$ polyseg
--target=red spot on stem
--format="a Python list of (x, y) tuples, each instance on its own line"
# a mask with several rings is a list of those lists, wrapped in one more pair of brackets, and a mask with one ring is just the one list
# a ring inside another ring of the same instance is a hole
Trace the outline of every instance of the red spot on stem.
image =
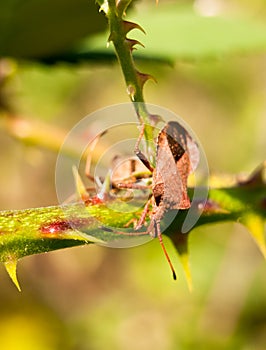
[(101, 199), (96, 195), (97, 196), (92, 197), (85, 201), (85, 204), (88, 205), (98, 205), (103, 203), (103, 200)]
[(91, 198), (91, 204), (94, 205), (101, 204), (104, 202), (97, 196), (93, 196), (95, 197)]
[(40, 227), (40, 230), (42, 234), (51, 234), (55, 235), (57, 234), (64, 233), (64, 231), (76, 229), (81, 229), (81, 228), (89, 225), (90, 221), (89, 219), (73, 219), (68, 221), (64, 220), (58, 220), (44, 225)]
[(63, 231), (64, 231), (68, 230), (72, 228), (69, 222), (67, 221), (56, 221), (45, 225), (41, 227), (41, 232), (44, 234), (55, 234), (60, 233)]

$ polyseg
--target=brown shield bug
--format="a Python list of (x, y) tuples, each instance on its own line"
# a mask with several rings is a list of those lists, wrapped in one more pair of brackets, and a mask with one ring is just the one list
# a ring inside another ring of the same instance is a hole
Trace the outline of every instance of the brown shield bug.
[[(187, 191), (187, 183), (189, 174), (196, 168), (199, 160), (199, 153), (197, 144), (182, 125), (175, 121), (170, 121), (162, 128), (157, 137), (155, 167), (153, 168), (149, 161), (139, 148), (139, 144), (144, 132), (144, 126), (143, 126), (135, 148), (135, 152), (138, 157), (143, 163), (152, 173), (152, 195), (150, 199), (146, 204), (140, 219), (137, 225), (136, 230), (142, 226), (149, 211), (150, 204), (152, 204), (152, 211), (150, 215), (150, 223), (147, 229), (147, 233), (154, 237), (158, 237), (160, 243), (173, 274), (173, 278), (176, 279), (176, 274), (163, 242), (160, 223), (165, 213), (169, 210), (181, 210), (190, 208), (190, 201)], [(119, 188), (145, 188), (135, 184), (128, 184), (120, 183)]]

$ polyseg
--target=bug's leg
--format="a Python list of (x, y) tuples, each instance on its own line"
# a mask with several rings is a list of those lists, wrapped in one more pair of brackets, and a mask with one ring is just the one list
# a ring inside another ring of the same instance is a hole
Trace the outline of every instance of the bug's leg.
[(169, 256), (166, 250), (165, 245), (164, 245), (162, 236), (160, 227), (160, 223), (159, 221), (155, 221), (154, 224), (155, 233), (158, 238), (164, 253), (167, 260), (171, 269), (173, 275), (173, 279), (176, 280), (176, 274), (173, 266)]
[(99, 228), (104, 231), (109, 232), (115, 233), (119, 235), (132, 236), (147, 236), (149, 234), (148, 231), (135, 231), (131, 232), (119, 231), (114, 230), (104, 226), (100, 226)]
[(124, 226), (125, 228), (129, 228), (132, 223), (135, 230), (136, 222), (136, 218), (133, 218), (129, 220)]
[(147, 185), (143, 185), (136, 183), (119, 183), (115, 185), (117, 188), (122, 189), (131, 189), (144, 190), (151, 189), (151, 186)]
[(151, 197), (146, 203), (141, 215), (140, 219), (139, 219), (135, 228), (136, 230), (142, 227), (144, 223), (146, 217), (149, 211), (149, 207), (151, 203), (152, 199)]
[[(133, 218), (127, 222), (124, 226), (126, 228), (127, 228), (132, 224), (134, 225), (134, 229), (136, 230), (140, 229), (143, 225), (146, 217), (149, 211), (149, 206), (152, 200), (152, 198), (150, 198), (146, 203), (144, 208), (139, 219)], [(149, 233), (148, 231), (147, 233)]]
[(141, 140), (144, 134), (145, 126), (145, 124), (142, 124), (139, 136), (136, 143), (134, 151), (136, 155), (147, 168), (152, 172), (154, 170), (146, 156), (143, 154), (139, 147), (140, 143)]

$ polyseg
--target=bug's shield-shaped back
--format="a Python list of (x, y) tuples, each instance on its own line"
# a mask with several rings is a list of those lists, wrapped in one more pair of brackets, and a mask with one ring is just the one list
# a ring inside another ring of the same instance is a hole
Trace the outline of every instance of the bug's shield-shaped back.
[(153, 191), (157, 207), (160, 203), (165, 209), (188, 209), (190, 206), (190, 201), (187, 192), (187, 183), (190, 172), (194, 170), (197, 166), (199, 158), (199, 154), (197, 145), (187, 132), (179, 123), (172, 121), (167, 124), (161, 131), (158, 136), (157, 145), (157, 165), (154, 174), (154, 186)]

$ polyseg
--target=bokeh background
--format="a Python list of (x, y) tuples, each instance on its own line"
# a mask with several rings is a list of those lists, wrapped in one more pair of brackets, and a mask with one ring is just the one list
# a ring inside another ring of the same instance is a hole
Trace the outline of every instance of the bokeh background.
[[(266, 349), (266, 287), (265, 262), (245, 229), (235, 222), (198, 228), (192, 232), (190, 240), (191, 264), (194, 283), (194, 292), (189, 294), (178, 258), (170, 242), (164, 239), (179, 276), (177, 283), (172, 280), (158, 241), (131, 249), (111, 249), (95, 246), (74, 248), (25, 258), (19, 263), (18, 273), (23, 293), (18, 293), (1, 265), (0, 270), (0, 349), (43, 350), (65, 349), (75, 350), (121, 349), (160, 350), (221, 349), (262, 350)], [(0, 210), (57, 205), (54, 176), (58, 148), (67, 132), (82, 118), (98, 109), (112, 104), (128, 102), (123, 77), (111, 51), (96, 49), (106, 44), (106, 21), (93, 1), (16, 1), (6, 0), (1, 2), (0, 59)], [(161, 52), (149, 54), (149, 41), (145, 42), (148, 55), (140, 48), (137, 64), (140, 70), (154, 75), (158, 83), (148, 82), (145, 88), (146, 101), (168, 108), (183, 118), (197, 134), (204, 147), (212, 174), (222, 175), (249, 173), (265, 159), (266, 139), (266, 41), (263, 36), (266, 27), (262, 26), (260, 43), (256, 47), (251, 44), (257, 40), (252, 33), (242, 42), (240, 29), (239, 48), (234, 42), (231, 50), (193, 52), (192, 41), (198, 42), (192, 27), (186, 31), (176, 31), (171, 39), (161, 26), (162, 39), (178, 49), (181, 38), (189, 43), (184, 53), (168, 52), (162, 57)], [(128, 12), (129, 18), (148, 17), (140, 23), (145, 29), (149, 24), (149, 11), (155, 11), (178, 16), (185, 9), (186, 13), (207, 18), (222, 17), (236, 23), (243, 18), (255, 26), (262, 24), (266, 17), (266, 4), (264, 0), (248, 1), (199, 0), (195, 1), (171, 1), (176, 6), (176, 12), (167, 10), (169, 1), (160, 1), (157, 8), (154, 1), (138, 1)], [(217, 37), (216, 31), (210, 44), (200, 37), (207, 48), (234, 34), (230, 29)], [(98, 44), (94, 47), (89, 45), (91, 40)], [(147, 38), (153, 34), (147, 31)]]

